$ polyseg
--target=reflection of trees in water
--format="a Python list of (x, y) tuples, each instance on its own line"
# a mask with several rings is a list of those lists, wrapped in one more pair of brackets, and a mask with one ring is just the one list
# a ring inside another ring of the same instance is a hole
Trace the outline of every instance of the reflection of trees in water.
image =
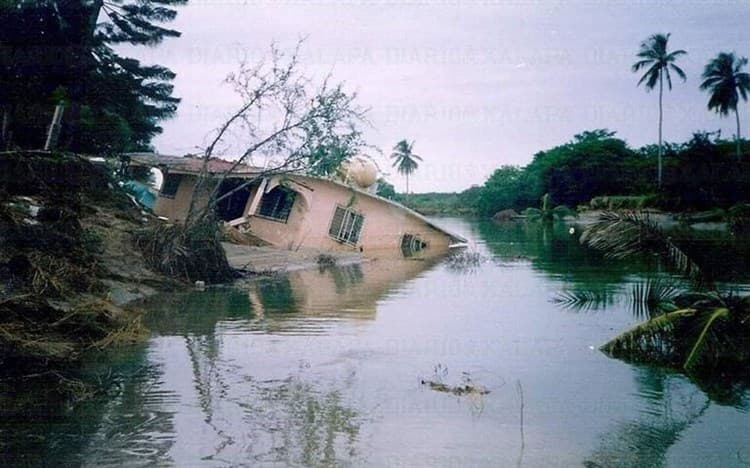
[(143, 362), (134, 371), (118, 370), (116, 377), (118, 390), (104, 405), (102, 423), (95, 435), (91, 438), (84, 458), (87, 464), (94, 466), (108, 465), (113, 466), (151, 466), (171, 463), (169, 452), (175, 441), (173, 413), (164, 408), (178, 401), (178, 396), (173, 392), (161, 391), (162, 373), (161, 367), (146, 362), (146, 352), (142, 353)]
[(253, 317), (254, 309), (247, 292), (236, 288), (221, 288), (211, 288), (204, 291), (194, 291), (186, 293), (166, 294), (160, 295), (147, 302), (144, 307), (148, 312), (145, 318), (147, 327), (156, 333), (166, 335), (178, 335), (187, 333), (196, 334), (212, 334), (218, 321)]
[[(351, 460), (354, 455), (359, 429), (356, 411), (344, 405), (340, 389), (321, 390), (296, 375), (281, 381), (259, 382), (249, 377), (238, 377), (236, 371), (221, 356), (222, 338), (213, 333), (204, 336), (186, 336), (185, 343), (193, 374), (193, 382), (204, 421), (218, 437), (217, 443), (203, 460), (225, 461), (235, 459), (242, 462), (251, 459), (266, 463), (281, 463), (288, 466), (338, 466), (342, 460)], [(241, 448), (241, 453), (229, 453), (229, 447), (237, 445), (239, 435), (253, 443)], [(241, 414), (241, 423), (233, 418)]]
[(170, 463), (169, 451), (173, 444), (173, 414), (164, 408), (176, 395), (158, 390), (162, 375), (162, 367), (149, 363), (146, 347), (138, 347), (110, 355), (87, 366), (83, 379), (91, 388), (100, 391), (94, 397), (77, 405), (72, 410), (57, 406), (52, 400), (43, 398), (40, 392), (50, 391), (33, 385), (22, 390), (37, 400), (34, 406), (14, 415), (2, 411), (0, 421), (0, 463), (4, 466), (36, 466), (53, 465), (57, 466), (104, 465), (151, 466)]
[(284, 275), (268, 279), (264, 278), (257, 281), (255, 285), (258, 293), (258, 297), (264, 309), (269, 311), (282, 312), (296, 312), (294, 291), (292, 285), (288, 276)]
[(691, 385), (687, 385), (674, 374), (654, 368), (636, 368), (636, 381), (638, 389), (638, 395), (645, 405), (635, 420), (617, 422), (612, 430), (600, 437), (600, 446), (582, 463), (588, 468), (609, 467), (664, 467), (666, 453), (679, 439), (681, 433), (697, 422), (709, 407), (711, 400), (707, 398), (703, 392)]
[(209, 459), (221, 453), (225, 447), (233, 443), (233, 438), (229, 435), (216, 424), (214, 414), (217, 401), (223, 399), (229, 391), (229, 386), (224, 380), (221, 372), (217, 364), (219, 360), (221, 341), (214, 332), (203, 336), (185, 336), (185, 342), (186, 348), (190, 361), (193, 373), (193, 382), (198, 398), (199, 407), (204, 417), (204, 422), (211, 427), (216, 435), (220, 438), (220, 442), (215, 448), (215, 453), (207, 458)]
[(271, 438), (269, 450), (263, 454), (255, 454), (254, 458), (259, 461), (281, 463), (290, 466), (337, 466), (350, 463), (356, 456), (356, 445), (360, 428), (357, 411), (344, 405), (340, 390), (319, 390), (299, 377), (290, 377), (279, 385), (262, 389), (260, 399), (253, 405), (247, 405), (248, 418), (256, 419), (259, 405), (263, 407), (260, 411), (263, 415), (268, 433)]
[(654, 266), (651, 259), (619, 261), (603, 260), (601, 254), (581, 245), (578, 240), (579, 233), (575, 229), (573, 234), (569, 233), (570, 226), (562, 222), (548, 223), (522, 222), (522, 221), (499, 223), (484, 221), (479, 223), (479, 231), (489, 250), (498, 261), (505, 262), (522, 260), (531, 262), (533, 267), (551, 277), (562, 279), (571, 284), (603, 284), (618, 285), (630, 274), (648, 271)]

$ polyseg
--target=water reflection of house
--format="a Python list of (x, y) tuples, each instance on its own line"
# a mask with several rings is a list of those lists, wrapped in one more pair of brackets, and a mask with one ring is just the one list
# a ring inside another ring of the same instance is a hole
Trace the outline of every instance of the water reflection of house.
[(275, 312), (290, 311), (309, 316), (334, 316), (338, 318), (363, 319), (375, 319), (378, 302), (389, 293), (435, 265), (437, 259), (426, 260), (386, 259), (345, 266), (320, 269), (294, 271), (280, 277), (268, 280), (250, 281), (242, 288), (247, 288), (254, 313), (258, 316)]
[[(252, 234), (274, 246), (287, 249), (312, 248), (326, 250), (359, 250), (367, 255), (373, 251), (403, 251), (407, 256), (425, 250), (436, 253), (446, 251), (450, 245), (467, 241), (460, 236), (448, 232), (417, 213), (389, 200), (377, 196), (355, 183), (346, 184), (338, 181), (296, 174), (268, 177), (262, 177), (258, 168), (240, 166), (219, 188), (220, 195), (228, 193), (242, 184), (252, 181), (248, 186), (233, 193), (218, 204), (217, 213), (229, 225), (249, 230)], [(202, 162), (201, 158), (158, 156), (146, 153), (130, 154), (131, 164), (159, 168), (165, 177), (153, 209), (156, 214), (178, 222), (185, 221)], [(213, 158), (209, 164), (209, 173), (215, 175), (225, 172), (233, 163)], [(198, 202), (207, 203), (206, 195)]]
[(307, 320), (317, 327), (325, 327), (328, 320), (371, 320), (375, 318), (379, 301), (411, 280), (434, 266), (439, 258), (425, 260), (380, 260), (339, 267), (293, 271), (276, 277), (260, 278), (237, 283), (231, 288), (220, 288), (188, 293), (183, 292), (159, 296), (145, 305), (148, 310), (147, 326), (157, 334), (190, 333), (200, 335), (213, 335), (221, 323), (231, 323), (234, 328), (282, 333), (314, 332)]

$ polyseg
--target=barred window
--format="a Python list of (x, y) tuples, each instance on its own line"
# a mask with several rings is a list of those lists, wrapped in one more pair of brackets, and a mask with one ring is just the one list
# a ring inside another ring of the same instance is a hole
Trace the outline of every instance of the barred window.
[(182, 178), (182, 174), (166, 174), (163, 181), (160, 191), (159, 196), (169, 198), (174, 198), (177, 192), (181, 182)]
[(295, 200), (295, 193), (288, 189), (278, 186), (262, 196), (258, 213), (259, 216), (279, 221), (286, 222), (288, 219)]
[(422, 250), (426, 248), (429, 245), (418, 236), (411, 234), (405, 234), (402, 238), (401, 244), (401, 248), (402, 252), (405, 257), (409, 257)]
[(364, 216), (350, 209), (341, 206), (337, 206), (329, 229), (329, 236), (339, 241), (353, 245), (358, 242), (364, 220)]

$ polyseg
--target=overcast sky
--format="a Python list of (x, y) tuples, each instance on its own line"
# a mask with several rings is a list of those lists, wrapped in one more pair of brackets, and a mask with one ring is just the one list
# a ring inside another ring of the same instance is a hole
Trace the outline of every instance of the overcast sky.
[[(374, 128), (366, 131), (368, 141), (384, 150), (379, 162), (399, 191), (404, 191), (404, 181), (385, 159), (399, 139), (415, 140), (414, 151), (425, 159), (409, 182), (413, 191), (459, 191), (484, 181), (494, 169), (505, 164), (526, 165), (535, 153), (570, 140), (573, 135), (587, 129), (610, 128), (635, 147), (657, 142), (657, 94), (635, 86), (639, 78), (629, 70), (640, 42), (654, 32), (672, 33), (669, 48), (689, 51), (680, 64), (689, 76), (686, 84), (676, 80), (674, 90), (665, 96), (665, 140), (684, 141), (696, 130), (722, 130), (723, 137), (734, 135), (734, 119), (722, 119), (706, 110), (707, 95), (697, 90), (703, 65), (720, 50), (750, 55), (750, 1), (587, 0), (371, 1), (274, 1), (190, 0), (170, 26), (181, 31), (183, 36), (135, 53), (141, 60), (165, 65), (177, 73), (174, 93), (183, 99), (176, 118), (163, 123), (164, 131), (153, 143), (163, 155), (194, 152), (237, 102), (222, 80), (244, 58), (254, 60), (266, 55), (273, 40), (283, 48), (292, 48), (300, 37), (307, 37), (302, 53), (301, 68), (316, 77), (331, 71), (335, 80), (358, 92), (360, 105), (371, 108), (369, 116)], [(744, 128), (750, 129), (750, 107), (742, 105), (740, 114)]]

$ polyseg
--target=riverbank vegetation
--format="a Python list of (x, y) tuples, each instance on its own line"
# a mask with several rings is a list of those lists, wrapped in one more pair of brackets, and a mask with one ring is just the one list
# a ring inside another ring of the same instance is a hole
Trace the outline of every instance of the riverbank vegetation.
[[(663, 182), (660, 190), (657, 182), (658, 148), (656, 144), (634, 149), (612, 131), (601, 128), (576, 134), (569, 142), (537, 153), (527, 166), (503, 166), (495, 170), (482, 186), (476, 186), (459, 193), (446, 193), (412, 194), (408, 200), (398, 194), (397, 199), (415, 209), (428, 214), (473, 214), (489, 218), (501, 210), (511, 209), (521, 212), (529, 208), (541, 208), (540, 202), (545, 194), (549, 194), (550, 203), (580, 209), (614, 209), (653, 208), (677, 211), (698, 211), (719, 208), (725, 210), (750, 200), (750, 164), (736, 158), (736, 143), (723, 139), (719, 133), (696, 132), (689, 141), (681, 143), (664, 143), (663, 160)], [(750, 142), (741, 139), (742, 152), (750, 152)]]
[(472, 214), (489, 217), (506, 210), (522, 211), (531, 208), (540, 209), (539, 200), (548, 195), (552, 203), (582, 210), (599, 209), (604, 200), (608, 209), (649, 207), (677, 211), (705, 210), (714, 208), (727, 209), (739, 203), (747, 202), (750, 185), (749, 166), (743, 163), (743, 156), (750, 146), (741, 136), (739, 105), (750, 93), (750, 73), (744, 70), (749, 60), (732, 52), (720, 52), (708, 61), (701, 76), (700, 90), (708, 93), (707, 109), (725, 117), (733, 112), (736, 122), (734, 145), (721, 137), (720, 132), (696, 131), (688, 141), (681, 143), (667, 143), (663, 137), (663, 89), (672, 90), (672, 74), (686, 82), (687, 75), (677, 63), (688, 52), (680, 49), (669, 52), (670, 34), (657, 33), (650, 36), (641, 43), (630, 71), (641, 74), (637, 85), (643, 84), (647, 91), (658, 89), (659, 118), (657, 144), (633, 149), (613, 131), (606, 129), (587, 130), (575, 135), (569, 142), (535, 154), (531, 162), (524, 167), (509, 165), (501, 166), (492, 173), (482, 186), (475, 186), (460, 193), (435, 193), (396, 198), (424, 214)]
[[(734, 375), (747, 378), (747, 365), (750, 360), (750, 348), (747, 338), (750, 334), (750, 297), (725, 290), (718, 284), (711, 268), (703, 268), (703, 259), (692, 253), (690, 236), (676, 237), (668, 234), (645, 214), (633, 212), (621, 214), (609, 212), (602, 215), (600, 219), (586, 228), (580, 239), (582, 243), (600, 251), (609, 258), (623, 258), (641, 254), (654, 254), (663, 259), (673, 271), (684, 276), (688, 281), (682, 285), (673, 280), (655, 277), (633, 289), (632, 304), (647, 320), (617, 336), (601, 347), (602, 351), (611, 356), (631, 362), (657, 364), (678, 368), (696, 376), (719, 375)], [(585, 303), (598, 298), (589, 294), (576, 294), (575, 300)]]
[(0, 246), (0, 341), (0, 381), (42, 379), (61, 382), (60, 392), (79, 387), (67, 372), (86, 352), (139, 341), (146, 336), (138, 312), (124, 308), (124, 303), (172, 285), (170, 281), (151, 272), (133, 248), (133, 238), (136, 231), (156, 219), (141, 212), (117, 185), (108, 171), (98, 167), (81, 157), (56, 153), (17, 152), (0, 154)]

